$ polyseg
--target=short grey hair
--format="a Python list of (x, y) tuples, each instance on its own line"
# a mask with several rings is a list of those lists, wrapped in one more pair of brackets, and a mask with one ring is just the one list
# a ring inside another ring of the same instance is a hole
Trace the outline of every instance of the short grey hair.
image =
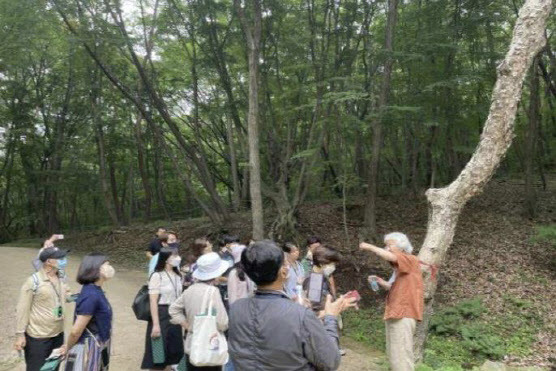
[(413, 247), (407, 236), (403, 233), (399, 232), (394, 232), (387, 234), (384, 238), (384, 243), (388, 240), (392, 240), (396, 241), (396, 246), (407, 253), (411, 254), (413, 250)]

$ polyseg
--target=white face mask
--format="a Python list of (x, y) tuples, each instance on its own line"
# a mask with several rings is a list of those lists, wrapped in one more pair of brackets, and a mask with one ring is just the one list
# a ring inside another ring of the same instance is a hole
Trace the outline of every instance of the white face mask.
[(323, 274), (327, 277), (331, 276), (334, 272), (336, 268), (335, 264), (329, 264), (324, 267), (323, 268)]
[(172, 265), (174, 267), (179, 267), (181, 263), (181, 257), (179, 256), (175, 257), (174, 259), (170, 260), (170, 265)]
[(114, 277), (115, 273), (115, 269), (110, 265), (102, 265), (100, 269), (100, 272), (103, 277), (108, 280)]

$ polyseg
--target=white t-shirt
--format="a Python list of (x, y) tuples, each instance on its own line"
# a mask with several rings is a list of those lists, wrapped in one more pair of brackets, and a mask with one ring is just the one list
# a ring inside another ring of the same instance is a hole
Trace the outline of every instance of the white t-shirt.
[(174, 272), (170, 273), (166, 271), (154, 272), (149, 281), (149, 294), (158, 294), (160, 295), (158, 304), (162, 305), (170, 305), (181, 295), (182, 287), (181, 277)]

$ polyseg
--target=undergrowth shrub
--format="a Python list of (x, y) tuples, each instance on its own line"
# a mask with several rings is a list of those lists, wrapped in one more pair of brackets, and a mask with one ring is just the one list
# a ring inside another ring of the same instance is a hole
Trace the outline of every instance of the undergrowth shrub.
[(485, 310), (480, 298), (470, 300), (461, 302), (455, 306), (447, 308), (436, 314), (431, 319), (429, 332), (440, 335), (459, 335), (465, 320), (470, 320), (479, 317)]
[(427, 343), (424, 358), (425, 364), (436, 369), (446, 370), (451, 369), (455, 370), (459, 367), (469, 368), (482, 364), (486, 359), (499, 360), (508, 354), (519, 356), (525, 356), (531, 354), (531, 347), (542, 325), (542, 319), (538, 314), (533, 303), (524, 299), (509, 295), (504, 295), (504, 312), (500, 315), (490, 314), (484, 307), (480, 298), (463, 301), (452, 307), (447, 308), (433, 315), (430, 324), (430, 333)]

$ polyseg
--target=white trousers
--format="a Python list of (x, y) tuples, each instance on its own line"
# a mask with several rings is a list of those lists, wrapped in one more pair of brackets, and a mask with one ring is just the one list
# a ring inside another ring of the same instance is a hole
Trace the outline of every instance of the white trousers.
[(414, 371), (414, 365), (413, 338), (416, 327), (416, 320), (411, 318), (404, 318), (402, 319), (393, 319), (385, 321), (386, 331), (386, 350), (390, 365), (392, 371)]

